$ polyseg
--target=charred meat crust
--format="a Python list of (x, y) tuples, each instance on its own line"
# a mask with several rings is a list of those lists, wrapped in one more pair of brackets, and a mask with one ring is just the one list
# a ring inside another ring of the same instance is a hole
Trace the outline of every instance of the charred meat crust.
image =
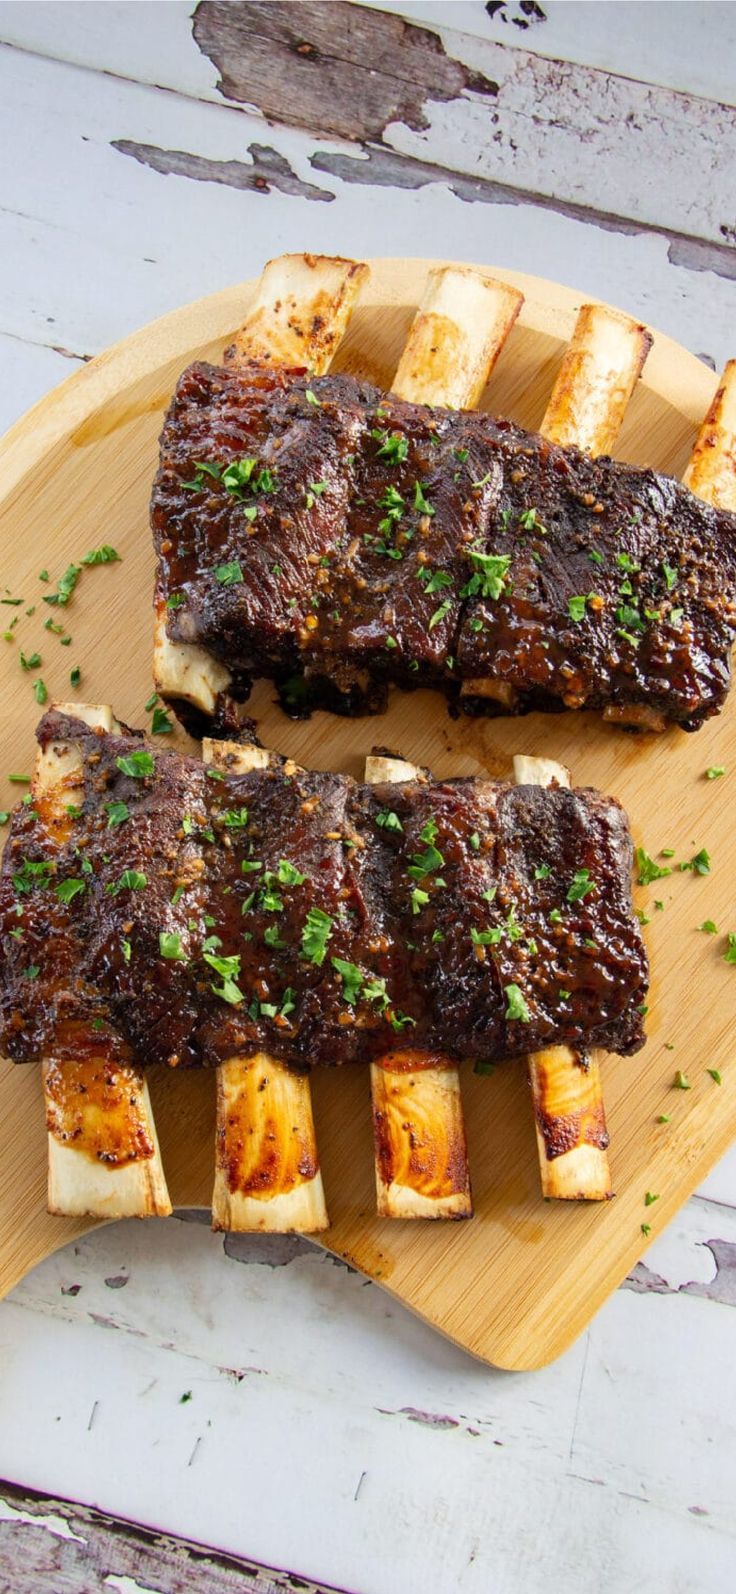
[(15, 810), (0, 877), (0, 1034), (10, 1058), (105, 1056), (179, 1065), (215, 1064), (232, 1055), (265, 1051), (297, 1069), (348, 1061), (361, 1062), (398, 1050), (498, 1060), (557, 1043), (632, 1052), (640, 1046), (648, 963), (631, 904), (632, 840), (619, 804), (593, 791), (529, 787), (469, 780), (366, 786), (336, 774), (300, 772), (281, 762), (245, 775), (212, 772), (197, 759), (148, 748), (138, 735), (98, 733), (52, 714), (41, 723), (40, 739), (73, 738), (84, 754), (85, 796), (67, 844), (54, 848), (29, 804)]
[[(198, 363), (183, 373), (165, 423), (152, 502), (152, 522), (170, 639), (200, 644), (233, 673), (232, 697), (243, 700), (252, 680), (265, 675), (277, 681), (284, 706), (297, 715), (318, 704), (346, 714), (380, 711), (390, 685), (437, 687), (469, 712), (501, 713), (643, 704), (690, 731), (720, 709), (730, 685), (730, 650), (736, 630), (736, 517), (713, 509), (669, 477), (558, 446), (488, 414), (434, 410), (393, 399), (351, 378), (249, 368), (228, 370)], [(228, 463), (252, 461), (248, 481), (222, 481)], [(473, 689), (480, 680), (502, 688), (493, 698)]]

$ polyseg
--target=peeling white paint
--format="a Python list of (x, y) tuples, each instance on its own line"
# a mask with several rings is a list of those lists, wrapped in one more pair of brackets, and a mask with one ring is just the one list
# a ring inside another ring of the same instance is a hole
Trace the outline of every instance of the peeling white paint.
[(87, 1540), (82, 1536), (72, 1531), (66, 1518), (55, 1514), (36, 1514), (14, 1508), (5, 1498), (0, 1497), (0, 1521), (22, 1525), (28, 1525), (45, 1530), (58, 1538), (86, 1544)]

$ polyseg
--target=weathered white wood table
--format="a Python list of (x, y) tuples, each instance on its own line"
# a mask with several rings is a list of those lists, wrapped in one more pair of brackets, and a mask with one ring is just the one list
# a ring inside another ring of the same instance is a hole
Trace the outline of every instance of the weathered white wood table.
[[(721, 1166), (567, 1356), (550, 1370), (524, 1377), (492, 1373), (431, 1334), (374, 1287), (304, 1242), (214, 1238), (197, 1213), (159, 1224), (109, 1227), (45, 1263), (0, 1309), (0, 1588), (13, 1594), (304, 1589), (310, 1579), (361, 1594), (534, 1594), (564, 1586), (569, 1594), (728, 1590), (734, 1586), (736, 1402), (732, 1376), (736, 1296), (736, 1156)], [(3, 425), (92, 353), (163, 311), (258, 270), (266, 256), (287, 249), (454, 256), (538, 272), (602, 296), (661, 327), (716, 366), (736, 350), (736, 213), (733, 73), (736, 7), (729, 4), (418, 3), (408, 4), (72, 3), (0, 4), (0, 244)]]

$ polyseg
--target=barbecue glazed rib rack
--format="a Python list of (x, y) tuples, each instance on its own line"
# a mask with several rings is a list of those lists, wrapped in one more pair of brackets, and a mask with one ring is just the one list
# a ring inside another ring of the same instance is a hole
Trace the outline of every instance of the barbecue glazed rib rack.
[[(596, 360), (592, 359), (577, 359), (577, 365), (578, 375), (575, 379), (575, 359), (570, 359), (564, 380), (558, 384), (559, 394), (559, 410), (566, 420), (566, 424), (570, 424), (570, 416), (574, 416), (577, 411), (586, 410), (586, 391), (597, 386), (596, 375)], [(712, 424), (711, 434), (717, 437), (717, 449), (703, 453), (703, 460), (712, 465), (720, 452), (720, 457), (725, 456), (726, 448), (733, 445), (733, 434), (731, 434), (731, 441), (730, 445), (723, 446), (723, 416), (728, 408), (728, 392), (733, 391), (726, 383), (725, 396), (720, 403), (720, 410), (715, 406), (714, 420)], [(615, 369), (615, 364), (610, 357), (610, 353), (603, 360), (599, 354), (602, 365), (602, 372), (601, 385), (604, 392), (619, 392), (622, 385), (626, 389), (629, 385), (629, 378), (621, 378), (621, 372)], [(178, 655), (174, 661), (174, 685), (182, 685), (183, 677), (194, 667), (194, 663), (202, 663), (187, 654), (183, 654), (178, 643)], [(599, 339), (599, 328), (602, 323), (594, 318), (593, 333), (591, 333), (591, 325), (588, 324), (588, 342), (593, 335), (594, 350)], [(546, 1170), (553, 1168), (561, 1169), (564, 1162), (564, 1156), (557, 1159), (545, 1159), (545, 1166)], [(437, 332), (430, 330), (429, 341), (429, 362), (432, 366), (432, 353), (437, 345)], [(572, 389), (575, 389), (575, 381), (577, 381), (578, 403), (572, 402), (570, 395), (570, 367), (572, 367)], [(612, 317), (609, 312), (601, 311), (602, 320), (609, 316), (614, 329), (621, 323), (621, 317)], [(299, 343), (299, 353), (304, 360), (304, 330), (301, 330), (301, 343)], [(159, 644), (158, 662), (161, 667), (162, 651), (167, 644)], [(450, 1090), (452, 1111), (456, 1103), (456, 1092)], [(247, 334), (241, 343), (241, 350), (244, 346), (247, 353)], [(610, 421), (605, 421), (609, 429), (609, 437), (605, 446), (610, 446)], [(202, 667), (207, 672), (210, 668), (210, 662), (205, 661)], [(161, 682), (163, 688), (166, 683), (166, 676), (161, 673)], [(570, 1191), (570, 1194), (587, 1194), (578, 1188), (577, 1191)], [(602, 411), (607, 415), (607, 403), (602, 404)], [(298, 355), (295, 351), (289, 358), (294, 360), (298, 359)], [(586, 438), (586, 446), (594, 447), (594, 443), (589, 442), (589, 438)], [(472, 273), (459, 273), (459, 276), (473, 276)], [(432, 373), (432, 380), (437, 382), (437, 373)], [(570, 435), (568, 431), (563, 440), (570, 441)], [(631, 359), (631, 348), (625, 359)], [(627, 334), (625, 343), (632, 343)], [(641, 347), (634, 337), (634, 346)], [(445, 286), (447, 274), (443, 274), (443, 281)], [(454, 395), (454, 402), (460, 402), (459, 398)], [(725, 429), (726, 438), (728, 438), (728, 425)], [(446, 344), (444, 344), (444, 357), (446, 357)], [(263, 346), (258, 352), (263, 356)], [(595, 1117), (597, 1113), (597, 1105), (593, 1112)], [(478, 376), (475, 376), (475, 383), (478, 384)], [(550, 405), (551, 411), (555, 410), (554, 405)], [(631, 365), (629, 365), (629, 376), (631, 376)], [(185, 693), (174, 693), (174, 695), (185, 695)], [(551, 418), (550, 427), (555, 423)], [(212, 677), (207, 677), (212, 685)], [(583, 322), (583, 330), (585, 330), (585, 322)], [(542, 1078), (542, 1070), (540, 1070), (540, 1078)], [(464, 339), (468, 341), (467, 334)], [(408, 393), (411, 395), (411, 388)], [(282, 355), (285, 360), (286, 355)], [(728, 476), (728, 481), (732, 480)]]
[[(203, 761), (147, 745), (115, 723), (109, 708), (44, 715), (32, 802), (16, 810), (0, 877), (1, 1007), (5, 1048), (19, 1062), (43, 1061), (50, 1141), (50, 1200), (56, 1210), (106, 1212), (118, 1185), (121, 1204), (161, 1214), (169, 1206), (144, 1075), (145, 1064), (216, 1065), (218, 1081), (218, 1135), (214, 1217), (217, 1227), (282, 1226), (298, 1201), (300, 1227), (321, 1228), (326, 1220), (305, 1068), (339, 1062), (372, 1063), (378, 1202), (391, 1215), (469, 1216), (469, 1188), (456, 1071), (449, 1065), (464, 1052), (482, 1068), (548, 1041), (538, 1067), (568, 1040), (584, 1080), (590, 1044), (630, 1054), (642, 1043), (647, 960), (631, 905), (632, 844), (621, 806), (591, 791), (537, 790), (549, 774), (533, 760), (517, 761), (517, 782), (433, 781), (412, 766), (380, 755), (369, 759), (365, 785), (334, 774), (311, 774), (256, 747), (208, 743)], [(567, 1150), (571, 1136), (544, 1119), (556, 1152)], [(602, 1125), (585, 1124), (591, 1148)]]
[[(319, 705), (349, 715), (384, 710), (390, 687), (440, 689), (454, 712), (508, 714), (589, 707), (630, 728), (662, 730), (672, 722), (692, 731), (720, 709), (727, 693), (736, 620), (736, 520), (672, 479), (607, 458), (652, 339), (642, 326), (594, 306), (584, 306), (539, 436), (486, 414), (438, 407), (438, 396), (475, 398), (478, 368), (448, 365), (440, 336), (418, 351), (414, 337), (395, 377), (400, 399), (347, 376), (315, 375), (247, 358), (247, 328), (222, 367), (196, 363), (181, 376), (161, 437), (161, 463), (152, 496), (152, 523), (158, 558), (159, 625), (170, 648), (195, 646), (210, 663), (210, 688), (197, 709), (230, 730), (256, 678), (274, 679), (282, 706), (297, 716)], [(493, 311), (481, 369), (496, 355), (519, 303), (508, 306), (509, 289), (486, 282), (483, 309)], [(454, 288), (443, 274), (434, 285), (431, 326), (448, 324)], [(475, 311), (465, 274), (458, 315)], [(192, 700), (181, 691), (178, 710), (192, 722)], [(159, 670), (162, 691), (177, 705), (175, 691)]]

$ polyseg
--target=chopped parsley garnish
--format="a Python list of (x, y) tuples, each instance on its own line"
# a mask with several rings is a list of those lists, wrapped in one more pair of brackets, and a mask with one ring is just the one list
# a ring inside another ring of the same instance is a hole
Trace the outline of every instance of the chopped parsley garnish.
[(86, 881), (78, 878), (68, 878), (58, 884), (55, 889), (58, 899), (62, 902), (66, 904), (70, 903), (78, 894), (83, 893), (86, 889)]
[(97, 549), (89, 551), (81, 560), (81, 564), (85, 566), (91, 566), (115, 562), (119, 562), (121, 557), (115, 549), (109, 545), (103, 545)]
[(126, 963), (129, 963), (132, 955), (132, 946), (130, 940), (126, 938), (122, 939), (120, 944), (124, 959)]
[(216, 581), (224, 586), (229, 586), (243, 582), (243, 573), (241, 565), (238, 561), (233, 561), (216, 567), (215, 572)]
[[(413, 915), (418, 915), (422, 906), (426, 905), (430, 900), (429, 893), (418, 887), (414, 887), (410, 893), (410, 898)], [(736, 963), (736, 954), (733, 960)]]
[(242, 807), (238, 810), (232, 809), (221, 812), (218, 817), (224, 826), (229, 829), (242, 829), (247, 825), (249, 816), (247, 807)]
[(186, 601), (186, 595), (182, 593), (175, 593), (166, 598), (166, 607), (173, 610), (183, 605)]
[(475, 927), (471, 927), (471, 938), (473, 945), (479, 946), (498, 945), (502, 935), (502, 928), (499, 926), (488, 930), (478, 931)]
[(49, 879), (53, 869), (52, 863), (47, 861), (34, 861), (24, 858), (21, 867), (12, 876), (13, 884), (16, 894), (28, 894), (37, 886), (45, 886), (49, 883)]
[(658, 1116), (657, 1121), (660, 1124), (665, 1124), (671, 1122), (671, 1115), (662, 1113)]
[(504, 987), (504, 991), (507, 1001), (505, 1016), (506, 1020), (518, 1020), (524, 1022), (531, 1022), (531, 1014), (524, 997), (518, 985), (512, 983)]
[(385, 644), (384, 644), (387, 649), (397, 649), (398, 644), (395, 638), (391, 635), (387, 635), (385, 639)]
[(692, 1088), (686, 1075), (679, 1069), (674, 1076), (673, 1087), (682, 1090), (688, 1090)]
[(400, 433), (389, 434), (386, 430), (382, 431), (374, 429), (371, 436), (381, 444), (377, 452), (377, 457), (383, 459), (392, 464), (402, 463), (406, 458), (408, 453), (408, 442)]
[(155, 735), (170, 734), (173, 730), (173, 724), (165, 710), (158, 706), (154, 708), (151, 729), (151, 734)]
[(413, 855), (412, 862), (407, 871), (410, 877), (415, 880), (420, 880), (442, 868), (444, 864), (443, 856), (434, 845), (430, 844), (423, 853)]
[(667, 590), (672, 591), (676, 585), (677, 577), (677, 570), (663, 561), (662, 568), (665, 578)]
[(717, 1085), (722, 1085), (722, 1077), (719, 1071), (720, 1070), (708, 1068), (706, 1072)]
[(178, 932), (159, 932), (159, 947), (161, 956), (166, 960), (187, 962), (187, 958), (181, 946), (181, 940)]
[(729, 932), (727, 938), (727, 949), (724, 955), (723, 960), (730, 965), (736, 965), (736, 933)]
[(690, 871), (698, 874), (702, 876), (708, 875), (711, 871), (711, 863), (710, 856), (706, 848), (702, 848), (690, 860), (680, 863), (678, 866), (680, 872), (685, 872)]
[(596, 889), (595, 882), (591, 881), (589, 872), (586, 868), (576, 871), (566, 895), (566, 900), (571, 903), (582, 901)]
[(452, 576), (447, 572), (443, 570), (438, 570), (431, 574), (425, 567), (418, 572), (419, 578), (423, 581), (425, 592), (430, 595), (445, 588), (452, 586), (453, 582)]
[(651, 1225), (647, 1223), (641, 1223), (640, 1228), (641, 1233), (644, 1237), (648, 1237), (651, 1232)]
[(74, 666), (70, 672), (70, 684), (75, 688), (80, 684), (81, 678), (81, 670), (79, 666)]
[(308, 387), (305, 390), (305, 400), (313, 407), (321, 407), (321, 403), (312, 389)]
[(282, 858), (279, 862), (277, 869), (277, 877), (280, 884), (291, 886), (303, 884), (307, 877), (302, 873), (288, 860)]
[(133, 778), (140, 779), (153, 774), (155, 769), (154, 759), (150, 753), (140, 750), (127, 755), (122, 755), (116, 759), (116, 767), (123, 773)]
[(645, 1206), (649, 1207), (651, 1205), (659, 1199), (659, 1194), (647, 1191), (645, 1195)]
[(479, 833), (476, 831), (471, 833), (468, 839), (471, 849), (476, 852), (480, 851), (481, 842)]
[(45, 704), (48, 698), (48, 690), (43, 680), (39, 678), (35, 681), (33, 689), (35, 698), (39, 705)]
[(37, 668), (41, 665), (42, 661), (40, 654), (36, 651), (27, 657), (21, 650), (19, 657), (21, 668), (25, 671), (30, 671)]
[(424, 515), (433, 516), (435, 513), (435, 509), (427, 499), (424, 492), (422, 484), (417, 480), (415, 483), (413, 505), (414, 509)]
[(127, 869), (121, 875), (118, 881), (109, 883), (106, 888), (107, 894), (116, 895), (123, 890), (143, 890), (147, 885), (147, 878), (145, 874), (135, 870)]
[(301, 955), (316, 966), (321, 966), (325, 959), (327, 943), (331, 935), (334, 921), (330, 916), (318, 907), (311, 907), (307, 914), (301, 937)]
[(464, 550), (473, 565), (474, 573), (461, 592), (461, 596), (480, 596), (498, 600), (502, 594), (511, 562), (511, 555), (500, 555), (486, 554), (480, 549), (472, 547)]
[(27, 775), (15, 773), (9, 773), (7, 777), (10, 783), (19, 784), (30, 784), (31, 781), (31, 777)]
[(638, 873), (638, 883), (643, 886), (651, 883), (656, 880), (669, 876), (672, 872), (670, 868), (659, 866), (643, 848), (637, 847), (635, 855), (636, 865)]
[(711, 766), (706, 771), (706, 776), (708, 780), (715, 780), (725, 775), (726, 771), (725, 766)]
[(81, 565), (70, 564), (57, 583), (57, 589), (55, 593), (44, 597), (45, 604), (65, 607), (69, 603), (81, 572)]
[(125, 824), (127, 819), (131, 818), (131, 811), (125, 802), (109, 802), (104, 804), (107, 809), (107, 829), (111, 830), (118, 824)]
[(586, 607), (588, 599), (586, 595), (577, 595), (569, 598), (567, 607), (569, 617), (576, 623), (581, 622), (585, 617), (586, 611)]
[(717, 926), (712, 919), (707, 919), (698, 927), (701, 932), (708, 934), (717, 934), (718, 932)]
[(430, 618), (428, 624), (428, 628), (430, 631), (445, 618), (452, 608), (452, 601), (446, 598), (433, 613)]
[(333, 956), (331, 963), (334, 970), (340, 976), (342, 983), (342, 995), (344, 1000), (351, 1005), (355, 1005), (364, 979), (363, 972), (359, 967), (354, 964)]
[(403, 832), (403, 826), (399, 817), (394, 811), (384, 809), (378, 811), (375, 816), (375, 822), (379, 827), (390, 831)]
[(544, 864), (534, 869), (534, 877), (536, 880), (547, 879), (551, 874), (551, 866)]
[(556, 907), (549, 912), (549, 919), (550, 923), (557, 924), (562, 923), (562, 911)]

